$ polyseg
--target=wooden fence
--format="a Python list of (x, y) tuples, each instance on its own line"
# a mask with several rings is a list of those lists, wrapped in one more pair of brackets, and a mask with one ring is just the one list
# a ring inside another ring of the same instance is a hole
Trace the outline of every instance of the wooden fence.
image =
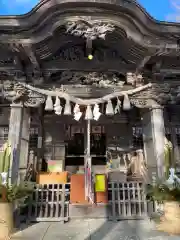
[[(142, 219), (148, 217), (157, 210), (157, 206), (152, 202), (146, 200), (146, 195), (143, 183), (139, 182), (128, 182), (124, 183), (120, 182), (114, 182), (112, 181), (108, 183), (108, 216), (110, 220), (131, 219)], [(36, 185), (30, 202), (24, 209), (26, 215), (25, 219), (30, 222), (37, 221), (61, 221), (65, 222), (69, 220), (69, 212), (70, 190), (70, 184), (51, 184), (47, 185)], [(22, 208), (19, 215), (23, 220)]]
[(117, 182), (109, 182), (108, 184), (109, 212), (109, 217), (111, 220), (130, 219), (141, 219), (150, 216), (154, 211), (154, 205), (153, 203), (146, 200), (146, 196), (144, 187), (143, 183), (139, 182), (129, 182), (125, 183)]
[(27, 205), (22, 206), (19, 208), (19, 212), (17, 217), (18, 219), (18, 216), (21, 222), (25, 220), (26, 218), (26, 222), (53, 221), (61, 221), (65, 222), (68, 221), (69, 217), (69, 208), (70, 188), (70, 184), (45, 184), (43, 185), (35, 185), (35, 188), (31, 198)]

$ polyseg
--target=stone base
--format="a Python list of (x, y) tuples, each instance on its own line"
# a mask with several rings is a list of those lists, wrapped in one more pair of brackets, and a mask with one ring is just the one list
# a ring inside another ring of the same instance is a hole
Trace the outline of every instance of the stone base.
[(173, 222), (171, 221), (163, 220), (158, 224), (157, 225), (157, 230), (173, 235), (179, 235), (180, 233), (180, 222), (178, 221)]
[(161, 218), (160, 224), (157, 227), (158, 230), (166, 232), (170, 234), (179, 235), (180, 233), (180, 213), (179, 202), (174, 201), (164, 202), (164, 214)]
[(2, 203), (4, 202), (0, 203), (0, 239), (4, 240), (6, 239), (10, 239), (10, 237), (12, 233), (14, 228), (13, 217), (13, 207), (11, 203)]
[(82, 218), (86, 219), (95, 218), (108, 218), (109, 214), (108, 209), (108, 204), (93, 204), (95, 205), (87, 204), (86, 205), (80, 204), (70, 204), (69, 207), (69, 217), (72, 218)]

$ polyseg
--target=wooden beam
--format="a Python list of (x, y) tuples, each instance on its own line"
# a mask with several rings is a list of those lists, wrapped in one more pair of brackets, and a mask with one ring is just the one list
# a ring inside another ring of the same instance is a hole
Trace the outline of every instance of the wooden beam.
[(136, 65), (134, 64), (124, 64), (115, 60), (104, 62), (103, 60), (103, 62), (92, 60), (92, 61), (84, 59), (82, 63), (82, 61), (76, 61), (72, 62), (63, 60), (64, 61), (53, 61), (46, 63), (42, 63), (42, 67), (43, 71), (48, 72), (54, 73), (58, 71), (67, 71), (71, 69), (71, 70), (82, 71), (88, 71), (92, 72), (94, 71), (101, 72), (105, 71), (106, 72), (111, 72), (113, 71), (125, 74), (128, 72), (134, 72), (136, 68)]
[(161, 74), (162, 72), (164, 75), (173, 74), (180, 74), (180, 69), (173, 69), (169, 68), (167, 69), (161, 69), (159, 70)]
[(144, 68), (145, 64), (149, 61), (152, 56), (146, 56), (140, 63), (137, 68), (135, 72), (135, 74), (136, 74), (140, 73), (143, 68)]
[(28, 45), (22, 44), (22, 47), (24, 51), (29, 59), (34, 68), (38, 70), (40, 69), (40, 67), (34, 52), (31, 45)]

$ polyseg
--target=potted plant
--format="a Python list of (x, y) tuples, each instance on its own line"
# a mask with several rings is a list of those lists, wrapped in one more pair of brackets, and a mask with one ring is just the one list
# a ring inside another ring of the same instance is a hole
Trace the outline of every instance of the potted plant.
[(160, 218), (160, 222), (157, 226), (158, 230), (159, 230), (173, 234), (180, 234), (180, 187), (177, 182), (172, 183), (174, 184), (169, 185), (168, 182), (164, 182), (166, 183), (157, 183), (153, 185), (148, 185), (147, 188), (147, 196), (148, 200), (152, 200), (156, 202), (162, 204), (163, 202), (163, 214)]
[(33, 190), (33, 186), (29, 183), (25, 183), (25, 182), (18, 185), (16, 184), (12, 185), (6, 184), (5, 185), (1, 184), (0, 187), (0, 239), (8, 239), (8, 237), (12, 234), (14, 227), (13, 215), (14, 207), (16, 204), (18, 200), (23, 199), (25, 201), (31, 194)]

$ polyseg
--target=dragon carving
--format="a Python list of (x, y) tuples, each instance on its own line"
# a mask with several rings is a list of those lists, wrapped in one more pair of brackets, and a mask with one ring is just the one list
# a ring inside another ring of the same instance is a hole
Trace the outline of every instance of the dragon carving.
[[(76, 21), (71, 22), (71, 21), (67, 23), (66, 27), (67, 29), (67, 33), (80, 37), (83, 37), (90, 40), (101, 39), (105, 39), (105, 38), (108, 32), (109, 33), (114, 32), (115, 28), (112, 24), (90, 19), (88, 21), (83, 18), (81, 19)], [(87, 16), (86, 19), (88, 18)]]

